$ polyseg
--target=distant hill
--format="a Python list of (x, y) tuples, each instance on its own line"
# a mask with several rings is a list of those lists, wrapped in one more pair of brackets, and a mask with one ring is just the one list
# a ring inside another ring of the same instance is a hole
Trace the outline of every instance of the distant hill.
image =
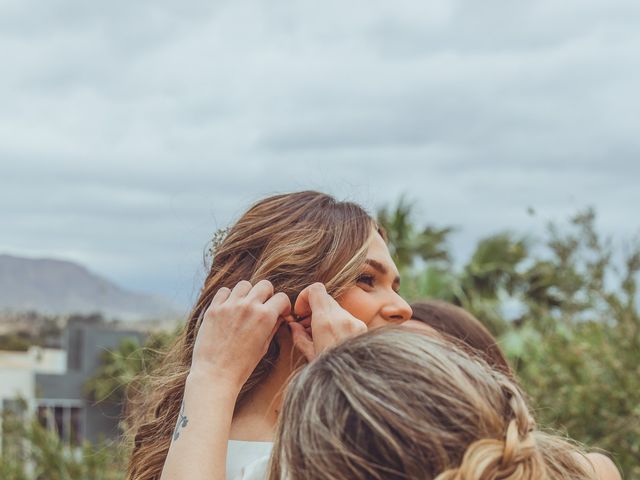
[(176, 315), (176, 307), (166, 300), (158, 297), (130, 292), (116, 285), (110, 281), (90, 271), (83, 266), (73, 262), (46, 258), (33, 259), (0, 254), (0, 310), (9, 311), (22, 311), (33, 310), (48, 314), (87, 313), (99, 312), (108, 317), (117, 317), (124, 320), (140, 320), (152, 318), (168, 318)]

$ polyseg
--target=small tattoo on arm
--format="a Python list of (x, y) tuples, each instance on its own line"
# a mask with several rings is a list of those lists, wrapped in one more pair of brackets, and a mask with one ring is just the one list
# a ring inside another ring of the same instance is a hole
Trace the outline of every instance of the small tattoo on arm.
[(188, 419), (186, 415), (184, 413), (185, 408), (185, 404), (183, 400), (181, 407), (178, 418), (177, 424), (174, 431), (173, 440), (175, 441), (179, 438), (181, 429), (186, 427), (188, 423)]

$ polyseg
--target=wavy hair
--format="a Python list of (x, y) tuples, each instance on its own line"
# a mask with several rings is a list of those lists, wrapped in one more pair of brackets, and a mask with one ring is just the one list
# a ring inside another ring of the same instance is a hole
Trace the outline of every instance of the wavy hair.
[(351, 339), (326, 352), (299, 372), (289, 385), (284, 401), (269, 469), (269, 480), (398, 480), (402, 479), (441, 480), (492, 480), (587, 479), (595, 477), (584, 468), (578, 448), (560, 437), (537, 430), (524, 398), (517, 386), (506, 376), (446, 341), (396, 327), (385, 327)]
[[(145, 387), (135, 395), (128, 414), (129, 438), (133, 440), (133, 448), (128, 467), (127, 479), (132, 480), (154, 480), (160, 478), (183, 396), (185, 382), (190, 366), (195, 338), (202, 319), (216, 291), (222, 287), (232, 288), (239, 280), (248, 280), (253, 284), (263, 279), (271, 280), (276, 291), (282, 291), (288, 295), (292, 303), (303, 288), (314, 282), (323, 282), (331, 295), (338, 297), (354, 284), (363, 266), (368, 245), (376, 226), (371, 217), (359, 206), (350, 202), (340, 202), (326, 194), (310, 191), (304, 191), (269, 197), (253, 205), (230, 229), (225, 239), (216, 248), (212, 262), (198, 299), (183, 330), (158, 369), (144, 382)], [(275, 337), (265, 355), (241, 390), (236, 407), (249, 397), (253, 389), (269, 375), (279, 355), (279, 345)]]

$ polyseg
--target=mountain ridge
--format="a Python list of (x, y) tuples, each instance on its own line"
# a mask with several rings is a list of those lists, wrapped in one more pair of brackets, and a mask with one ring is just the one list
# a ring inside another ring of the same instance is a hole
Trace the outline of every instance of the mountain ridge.
[(168, 318), (176, 315), (179, 309), (167, 300), (159, 296), (138, 293), (126, 290), (112, 281), (90, 270), (81, 263), (49, 257), (32, 258), (0, 253), (0, 310), (11, 311), (25, 311), (32, 310), (47, 314), (96, 313), (125, 320), (140, 320), (154, 318)]

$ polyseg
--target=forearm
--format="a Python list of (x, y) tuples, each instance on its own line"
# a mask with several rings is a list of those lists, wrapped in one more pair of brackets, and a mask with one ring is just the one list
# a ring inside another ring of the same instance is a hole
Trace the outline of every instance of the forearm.
[(186, 382), (183, 403), (160, 480), (182, 480), (187, 478), (191, 480), (224, 480), (226, 475), (226, 461), (227, 445), (234, 407), (239, 390), (233, 383), (217, 378), (209, 372), (191, 371)]

